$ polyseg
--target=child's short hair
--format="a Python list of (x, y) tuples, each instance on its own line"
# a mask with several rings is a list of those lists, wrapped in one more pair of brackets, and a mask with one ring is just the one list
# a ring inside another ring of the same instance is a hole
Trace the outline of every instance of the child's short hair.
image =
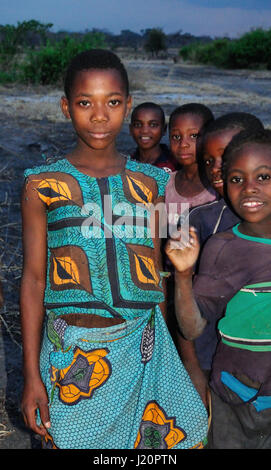
[(131, 124), (136, 118), (136, 113), (144, 109), (150, 109), (156, 111), (160, 114), (161, 118), (162, 125), (164, 126), (166, 121), (165, 120), (165, 115), (164, 111), (161, 106), (155, 103), (151, 102), (143, 102), (135, 107), (132, 112), (131, 115)]
[(214, 116), (212, 112), (206, 105), (199, 103), (187, 103), (176, 108), (171, 114), (169, 120), (169, 129), (171, 128), (172, 124), (173, 121), (176, 116), (187, 114), (191, 114), (196, 115), (201, 117), (203, 121), (203, 126), (205, 126), (214, 120)]
[(99, 69), (108, 70), (113, 69), (118, 71), (123, 82), (127, 96), (129, 95), (129, 83), (127, 71), (118, 56), (112, 52), (108, 50), (102, 49), (90, 49), (82, 52), (76, 55), (71, 61), (67, 69), (64, 81), (64, 89), (66, 97), (69, 99), (72, 87), (77, 73), (83, 70), (95, 69)]
[(226, 180), (228, 171), (230, 164), (234, 157), (236, 153), (242, 149), (245, 145), (250, 144), (257, 144), (266, 145), (270, 146), (270, 155), (271, 153), (271, 131), (263, 128), (253, 133), (251, 131), (247, 130), (242, 131), (233, 137), (223, 153), (222, 160), (223, 161), (222, 172), (223, 179)]
[(264, 127), (261, 121), (254, 115), (250, 113), (240, 112), (231, 112), (233, 113), (228, 113), (219, 117), (210, 123), (206, 127), (204, 131), (204, 137), (208, 136), (209, 134), (222, 132), (223, 131), (237, 129), (243, 130), (247, 130), (251, 132), (256, 132), (254, 131), (262, 130)]

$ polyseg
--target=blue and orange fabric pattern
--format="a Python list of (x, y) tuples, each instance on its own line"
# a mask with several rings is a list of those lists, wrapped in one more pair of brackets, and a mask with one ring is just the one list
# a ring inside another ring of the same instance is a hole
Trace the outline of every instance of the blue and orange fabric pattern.
[[(200, 448), (207, 434), (208, 422), (207, 413), (180, 359), (169, 333), (159, 306), (164, 299), (161, 276), (155, 254), (155, 248), (150, 229), (151, 207), (163, 200), (165, 189), (169, 176), (164, 171), (152, 166), (132, 161), (128, 158), (123, 172), (117, 175), (96, 179), (81, 173), (65, 159), (26, 171), (25, 175), (36, 195), (44, 204), (47, 212), (48, 240), (47, 275), (44, 303), (47, 313), (40, 362), (41, 373), (49, 398), (51, 427), (44, 447), (66, 449), (159, 449)], [(117, 324), (99, 328), (89, 328), (71, 325), (66, 321), (67, 315), (79, 313), (118, 320)]]

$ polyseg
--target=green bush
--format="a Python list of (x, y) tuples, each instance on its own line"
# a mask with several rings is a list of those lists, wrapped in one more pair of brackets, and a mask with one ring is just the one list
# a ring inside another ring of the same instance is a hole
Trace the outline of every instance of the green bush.
[(183, 59), (198, 63), (214, 65), (219, 67), (228, 68), (251, 68), (264, 67), (271, 68), (271, 30), (264, 30), (259, 28), (245, 34), (238, 39), (234, 40), (226, 39), (217, 39), (208, 44), (193, 44), (184, 47), (180, 50), (180, 54)]
[(72, 57), (81, 52), (88, 49), (105, 47), (104, 36), (98, 32), (86, 34), (82, 41), (77, 40), (68, 36), (62, 40), (54, 43), (47, 41), (46, 45), (38, 50), (30, 51), (20, 68), (20, 80), (24, 82), (40, 84), (45, 85), (58, 83), (63, 76), (65, 70)]

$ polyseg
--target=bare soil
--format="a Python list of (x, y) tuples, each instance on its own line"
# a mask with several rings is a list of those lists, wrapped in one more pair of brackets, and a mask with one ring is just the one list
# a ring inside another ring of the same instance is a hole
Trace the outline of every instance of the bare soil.
[[(24, 169), (44, 162), (45, 156), (64, 155), (75, 143), (75, 137), (70, 124), (61, 114), (59, 107), (59, 100), (62, 93), (61, 89), (50, 87), (27, 87), (13, 86), (0, 86), (1, 111), (0, 116), (0, 232), (1, 249), (0, 254), (1, 276), (5, 299), (4, 306), (0, 312), (0, 449), (39, 449), (40, 441), (25, 428), (20, 412), (20, 400), (22, 389), (22, 356), (19, 319), (19, 290), (22, 262), (20, 205), (20, 197)], [(171, 61), (130, 60), (126, 62), (131, 79), (131, 89), (135, 105), (145, 101), (153, 101), (162, 105), (167, 117), (176, 106), (188, 102), (200, 102), (209, 106), (216, 116), (232, 111), (242, 111), (255, 113), (262, 120), (266, 127), (271, 127), (271, 72), (263, 71), (225, 71), (214, 68), (178, 63)], [(125, 122), (118, 140), (119, 151), (127, 153), (135, 146), (129, 134), (128, 122)]]

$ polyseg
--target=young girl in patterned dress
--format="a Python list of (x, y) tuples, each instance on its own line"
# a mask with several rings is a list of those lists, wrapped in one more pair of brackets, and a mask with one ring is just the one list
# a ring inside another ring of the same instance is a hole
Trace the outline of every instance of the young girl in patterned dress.
[(127, 74), (119, 58), (109, 51), (94, 50), (84, 52), (75, 57), (67, 71), (65, 82), (65, 95), (61, 100), (62, 112), (71, 121), (77, 136), (77, 146), (67, 155), (54, 163), (27, 170), (22, 200), (24, 263), (21, 291), (21, 315), (25, 381), (22, 402), (22, 411), (27, 426), (42, 436), (44, 447), (76, 449), (171, 449), (201, 447), (207, 433), (207, 412), (181, 363), (168, 331), (163, 315), (164, 290), (160, 264), (159, 231), (155, 230), (159, 213), (152, 208), (163, 201), (168, 174), (155, 166), (138, 163), (117, 152), (115, 140), (131, 107)]

